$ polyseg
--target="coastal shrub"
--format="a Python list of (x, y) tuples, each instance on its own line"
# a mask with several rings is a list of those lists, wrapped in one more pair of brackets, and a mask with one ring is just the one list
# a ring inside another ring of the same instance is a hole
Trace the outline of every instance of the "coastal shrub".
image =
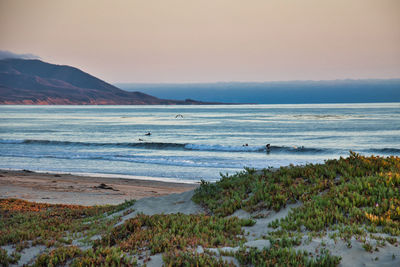
[(7, 251), (1, 248), (0, 249), (0, 265), (3, 266), (7, 267), (8, 266), (11, 264), (16, 264), (20, 258), (20, 254), (19, 254), (15, 252), (10, 255), (7, 254)]
[(137, 266), (137, 262), (136, 258), (132, 258), (128, 256), (120, 249), (116, 247), (105, 247), (103, 248), (99, 248), (95, 250), (90, 249), (82, 253), (82, 256), (74, 259), (71, 265), (73, 267), (81, 267), (102, 266), (127, 266), (125, 267)]
[(376, 226), (374, 230), (394, 235), (400, 235), (400, 173), (387, 172), (365, 177), (354, 177), (347, 179), (347, 181), (331, 188), (326, 194), (314, 196), (311, 201), (306, 201), (302, 207), (291, 210), (286, 218), (281, 219), (279, 223), (272, 223), (271, 226), (280, 226), (286, 230), (300, 230), (300, 226), (305, 226), (308, 230), (315, 231), (320, 231), (335, 224), (344, 225), (360, 224)]
[[(228, 177), (222, 177), (221, 181), (213, 184), (204, 183), (196, 190), (193, 200), (209, 209), (211, 213), (221, 216), (226, 216), (241, 208), (251, 212), (261, 209), (273, 209), (277, 211), (288, 204), (300, 201), (303, 205), (291, 210), (285, 218), (271, 222), (268, 226), (277, 229), (264, 237), (276, 245), (290, 247), (298, 245), (301, 241), (300, 235), (306, 230), (311, 238), (315, 236), (323, 237), (328, 229), (335, 232), (333, 239), (339, 237), (346, 241), (350, 247), (352, 237), (356, 237), (366, 248), (371, 249), (367, 237), (368, 233), (385, 233), (396, 237), (379, 240), (378, 245), (384, 245), (386, 241), (398, 246), (400, 233), (400, 158), (371, 156), (367, 157), (351, 152), (349, 157), (335, 160), (328, 160), (323, 164), (311, 164), (304, 166), (296, 166), (282, 167), (276, 171), (268, 170), (256, 173), (247, 170)], [(230, 205), (234, 201), (235, 205)]]
[[(278, 211), (290, 203), (294, 203), (298, 201), (306, 202), (312, 200), (316, 200), (315, 197), (333, 188), (337, 185), (346, 183), (357, 178), (368, 177), (376, 175), (391, 173), (391, 175), (386, 182), (385, 188), (391, 188), (397, 180), (397, 176), (400, 172), (400, 159), (397, 157), (378, 157), (374, 156), (366, 157), (350, 152), (350, 157), (332, 160), (328, 160), (323, 164), (310, 164), (303, 166), (294, 166), (282, 167), (277, 170), (264, 169), (261, 173), (247, 170), (237, 173), (231, 176), (222, 176), (220, 181), (213, 183), (208, 183), (204, 182), (197, 188), (193, 197), (193, 201), (202, 205), (215, 215), (226, 216), (231, 214), (237, 210), (242, 208), (249, 211), (255, 211), (261, 209), (272, 209)], [(350, 187), (356, 186), (351, 183)], [(358, 198), (355, 196), (355, 202)], [(394, 214), (394, 210), (390, 212)]]
[(323, 250), (321, 254), (315, 259), (309, 257), (308, 253), (304, 251), (296, 251), (292, 249), (288, 248), (273, 247), (269, 249), (258, 250), (254, 248), (248, 249), (241, 248), (238, 252), (234, 253), (235, 258), (239, 261), (241, 265), (248, 266), (280, 266), (284, 267), (289, 266), (319, 266), (324, 267), (337, 266), (340, 262), (340, 257), (330, 255), (326, 250)]
[(137, 252), (149, 250), (153, 254), (177, 250), (193, 249), (200, 245), (206, 247), (235, 246), (244, 239), (241, 235), (243, 234), (242, 226), (248, 226), (255, 223), (251, 220), (246, 220), (235, 218), (224, 218), (202, 215), (187, 215), (179, 213), (178, 214), (160, 215), (155, 215), (151, 216), (140, 214), (121, 225), (113, 229), (110, 233), (103, 236), (101, 240), (95, 243), (95, 246), (112, 246), (116, 245), (125, 251), (135, 251)]
[(193, 198), (193, 201), (202, 205), (215, 215), (229, 215), (242, 207), (242, 202), (250, 192), (249, 189), (249, 183), (254, 179), (254, 175), (249, 173), (247, 170), (235, 174), (231, 176), (221, 174), (221, 179), (215, 183), (206, 182), (202, 181), (199, 187), (195, 191)]
[(62, 247), (52, 250), (51, 252), (42, 254), (38, 256), (35, 262), (32, 266), (35, 267), (59, 266), (64, 266), (66, 262), (76, 257), (81, 256), (82, 252), (78, 247), (74, 246), (69, 246), (71, 247)]
[(200, 254), (191, 252), (174, 251), (172, 252), (164, 253), (163, 256), (164, 266), (210, 266), (215, 267), (232, 266), (236, 265), (231, 262), (225, 261), (220, 258), (214, 257), (205, 253)]
[(266, 236), (264, 236), (264, 238), (269, 240), (272, 246), (278, 247), (282, 247), (282, 248), (286, 247), (290, 248), (291, 247), (300, 245), (302, 240), (302, 235), (301, 233), (289, 232), (285, 230), (278, 230), (276, 231), (271, 232)]
[(63, 266), (67, 265), (74, 267), (106, 266), (124, 266), (128, 267), (137, 266), (136, 259), (132, 259), (125, 254), (118, 248), (113, 248), (107, 247), (103, 248), (99, 248), (95, 250), (91, 249), (84, 251), (75, 246), (68, 246), (66, 247), (60, 247), (53, 250), (47, 253), (44, 253), (38, 256), (35, 262), (31, 267)]
[(93, 228), (92, 225), (93, 222), (105, 217), (106, 213), (113, 212), (121, 209), (133, 204), (134, 201), (126, 202), (120, 205), (112, 206), (98, 206), (90, 207), (75, 205), (58, 205), (42, 203), (38, 203), (15, 199), (0, 199), (0, 245), (15, 244), (28, 240), (32, 240), (36, 246), (38, 244), (43, 244), (51, 246), (58, 240), (68, 244), (70, 241), (63, 238), (68, 234), (81, 233)]

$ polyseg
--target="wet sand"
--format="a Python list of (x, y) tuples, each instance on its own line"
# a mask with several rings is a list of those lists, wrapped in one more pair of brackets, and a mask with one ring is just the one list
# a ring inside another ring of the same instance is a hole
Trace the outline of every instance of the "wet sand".
[(118, 178), (90, 177), (67, 174), (62, 174), (40, 173), (28, 171), (20, 171), (0, 170), (0, 198), (15, 198), (44, 203), (61, 204), (98, 205), (111, 204), (119, 204), (126, 200), (160, 196), (192, 190), (198, 186), (194, 184), (176, 183), (149, 180)]

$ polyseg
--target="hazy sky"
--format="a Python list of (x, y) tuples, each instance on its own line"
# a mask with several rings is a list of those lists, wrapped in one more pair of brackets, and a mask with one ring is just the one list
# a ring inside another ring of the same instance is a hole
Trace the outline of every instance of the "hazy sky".
[(400, 78), (400, 0), (180, 0), (123, 0), (119, 1), (47, 0), (22, 1), (18, 0), (0, 0), (0, 49), (20, 53), (32, 53), (51, 63), (71, 65), (82, 69), (109, 82), (202, 82), (225, 81), (253, 81), (361, 78)]

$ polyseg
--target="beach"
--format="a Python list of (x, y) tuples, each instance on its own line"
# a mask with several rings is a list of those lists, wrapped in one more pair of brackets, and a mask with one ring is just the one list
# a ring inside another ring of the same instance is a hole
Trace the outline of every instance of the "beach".
[[(383, 189), (400, 185), (399, 158), (363, 157), (353, 153), (350, 158), (330, 161), (322, 165), (295, 166), (279, 169), (251, 170), (223, 178), (219, 182), (196, 184), (172, 183), (150, 180), (95, 177), (89, 177), (67, 174), (33, 172), (28, 170), (17, 171), (0, 170), (0, 199), (2, 203), (0, 211), (7, 226), (5, 230), (0, 249), (9, 255), (1, 260), (15, 266), (37, 263), (40, 267), (44, 258), (47, 263), (57, 261), (59, 257), (76, 262), (87, 260), (93, 263), (105, 263), (113, 255), (122, 261), (122, 266), (160, 266), (164, 264), (174, 266), (190, 261), (193, 265), (206, 266), (219, 263), (223, 266), (252, 266), (252, 263), (279, 262), (284, 266), (313, 265), (319, 266), (397, 266), (400, 262), (398, 219), (395, 213), (377, 209), (363, 217), (356, 217), (364, 208), (357, 204), (362, 202), (370, 208), (387, 205), (389, 210), (395, 209), (399, 193)], [(380, 191), (390, 203), (375, 203), (368, 200), (379, 194), (375, 189), (382, 185)], [(76, 204), (83, 205), (120, 204), (116, 206), (91, 207), (56, 205), (48, 204)], [(366, 178), (371, 185), (367, 191), (359, 181)], [(94, 248), (108, 257), (100, 258), (91, 253)], [(335, 205), (337, 213), (326, 212), (326, 206)], [(346, 195), (338, 195), (334, 192), (345, 192), (348, 186), (354, 189)], [(25, 224), (20, 224), (17, 218), (24, 218)], [(336, 220), (342, 220), (343, 224), (337, 224)], [(48, 228), (54, 221), (56, 226)], [(300, 221), (301, 226), (293, 226)], [(321, 170), (326, 175), (320, 176)], [(373, 171), (376, 175), (368, 176)], [(304, 182), (308, 187), (301, 187)], [(300, 178), (305, 174), (308, 178)], [(133, 199), (137, 201), (124, 202)], [(86, 208), (88, 213), (82, 213)]]
[(176, 193), (180, 193), (191, 190), (198, 186), (195, 184), (175, 183), (150, 180), (115, 178), (91, 177), (66, 174), (39, 173), (26, 170), (19, 171), (7, 170), (0, 170), (0, 198), (14, 198), (41, 203), (60, 204), (71, 204), (88, 206), (99, 205), (114, 205), (122, 203), (127, 200), (161, 196)]

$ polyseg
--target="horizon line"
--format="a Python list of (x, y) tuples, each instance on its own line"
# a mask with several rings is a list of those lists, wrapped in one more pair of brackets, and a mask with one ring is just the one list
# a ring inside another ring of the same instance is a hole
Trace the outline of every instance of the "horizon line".
[(273, 83), (296, 82), (329, 82), (352, 81), (400, 81), (400, 77), (396, 78), (353, 78), (333, 79), (329, 79), (313, 80), (309, 79), (299, 80), (300, 79), (292, 80), (281, 80), (259, 81), (217, 81), (201, 82), (197, 81), (183, 82), (111, 82), (111, 84), (122, 84), (153, 85), (170, 85), (203, 84), (233, 84), (231, 83), (240, 84), (256, 84)]

